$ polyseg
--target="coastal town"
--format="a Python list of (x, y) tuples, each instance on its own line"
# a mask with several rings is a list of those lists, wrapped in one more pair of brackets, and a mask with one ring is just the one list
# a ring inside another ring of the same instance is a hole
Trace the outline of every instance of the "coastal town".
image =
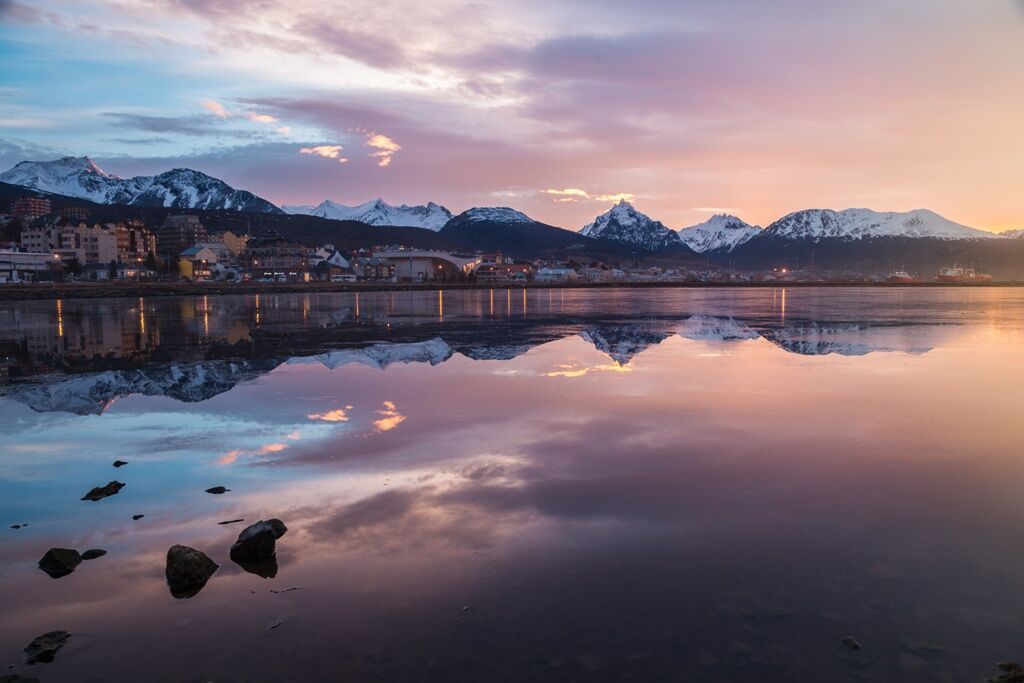
[[(188, 283), (426, 283), (471, 284), (704, 283), (828, 282), (836, 276), (816, 272), (813, 266), (783, 265), (761, 271), (739, 271), (707, 260), (700, 268), (689, 264), (639, 264), (635, 258), (627, 263), (583, 258), (515, 258), (496, 251), (459, 252), (417, 248), (401, 244), (379, 244), (346, 251), (327, 241), (313, 244), (258, 226), (239, 232), (204, 223), (200, 216), (188, 213), (171, 213), (155, 224), (135, 217), (109, 222), (92, 221), (87, 207), (65, 206), (55, 209), (46, 197), (26, 196), (11, 201), (8, 213), (0, 214), (0, 284), (63, 283), (137, 283), (141, 282)], [(988, 283), (992, 278), (975, 267), (952, 266), (927, 279), (941, 283)], [(895, 267), (887, 277), (851, 272), (842, 279), (847, 282), (906, 284), (925, 282), (925, 277)]]

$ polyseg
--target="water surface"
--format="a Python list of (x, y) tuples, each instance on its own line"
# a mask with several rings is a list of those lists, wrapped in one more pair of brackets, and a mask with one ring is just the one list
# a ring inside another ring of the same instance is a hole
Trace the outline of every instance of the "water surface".
[[(1020, 494), (1024, 471), (1024, 290), (800, 289), (794, 290), (501, 290), (34, 302), (0, 305), (0, 342), (8, 358), (6, 383), (0, 386), (0, 655), (20, 673), (48, 681), (509, 680), (807, 680), (984, 680), (999, 660), (1024, 658), (1024, 509)], [(229, 559), (228, 548), (245, 524), (275, 516), (287, 523), (273, 578), (250, 573)], [(164, 580), (164, 554), (176, 542), (202, 550), (222, 566), (198, 595), (173, 599)], [(51, 546), (109, 551), (58, 580), (37, 569), (38, 559)], [(57, 628), (75, 634), (51, 664), (23, 665), (21, 649), (34, 637)], [(115, 479), (127, 483), (120, 493), (97, 503), (79, 500), (89, 489)], [(841, 643), (850, 634), (864, 647), (853, 653)], [(216, 484), (232, 490), (218, 497), (203, 491)]]

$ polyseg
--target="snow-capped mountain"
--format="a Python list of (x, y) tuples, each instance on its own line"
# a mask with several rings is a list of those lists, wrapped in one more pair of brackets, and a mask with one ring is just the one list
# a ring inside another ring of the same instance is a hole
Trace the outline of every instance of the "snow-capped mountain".
[(628, 201), (620, 200), (617, 204), (579, 231), (582, 235), (598, 239), (605, 239), (637, 246), (648, 251), (656, 251), (667, 247), (682, 246), (682, 241), (679, 235), (661, 223), (636, 210)]
[(459, 214), (459, 218), (467, 222), (491, 222), (511, 224), (518, 223), (534, 223), (534, 220), (522, 212), (506, 207), (476, 207)]
[(780, 239), (807, 239), (816, 241), (828, 238), (836, 238), (848, 240), (869, 237), (931, 238), (947, 240), (999, 239), (998, 235), (955, 223), (931, 211), (922, 209), (903, 213), (895, 212), (878, 212), (866, 209), (848, 209), (840, 211), (813, 209), (792, 213), (776, 221), (765, 229), (764, 237)]
[(389, 205), (380, 198), (355, 206), (346, 206), (327, 199), (315, 207), (299, 206), (288, 206), (282, 207), (287, 213), (304, 214), (337, 220), (352, 220), (375, 226), (396, 226), (419, 227), (438, 232), (453, 216), (448, 209), (431, 201), (425, 205), (409, 206), (404, 204), (396, 206)]
[(1020, 228), (1006, 231), (999, 233), (1002, 237), (1014, 239), (1024, 239), (1024, 228)]
[(87, 157), (69, 157), (51, 161), (22, 161), (0, 175), (0, 182), (27, 187), (38, 191), (80, 198), (102, 204), (118, 204), (136, 206), (158, 206), (178, 208), (221, 209), (261, 213), (281, 213), (275, 205), (247, 191), (237, 190), (218, 179), (194, 170), (178, 168), (153, 176), (141, 176), (125, 179), (106, 173)]
[(728, 252), (763, 232), (760, 227), (752, 226), (737, 217), (725, 214), (716, 214), (706, 221), (696, 225), (680, 229), (678, 233), (684, 243), (698, 253), (713, 252)]

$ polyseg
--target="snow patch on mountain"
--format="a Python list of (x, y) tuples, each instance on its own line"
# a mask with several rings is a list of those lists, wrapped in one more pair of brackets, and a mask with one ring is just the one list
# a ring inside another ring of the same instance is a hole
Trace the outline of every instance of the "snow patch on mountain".
[(183, 402), (197, 402), (206, 400), (229, 390), (239, 383), (252, 380), (276, 367), (280, 361), (268, 359), (252, 361), (214, 361), (191, 363), (175, 363), (143, 369), (110, 371), (72, 376), (58, 379), (46, 378), (42, 381), (6, 386), (4, 395), (26, 405), (37, 412), (62, 411), (83, 415), (100, 414), (119, 398), (134, 394), (150, 396), (167, 396)]
[(507, 207), (477, 207), (467, 210), (458, 216), (466, 221), (475, 222), (520, 223), (534, 223), (535, 221), (524, 213)]
[(395, 343), (379, 343), (360, 349), (352, 349), (333, 351), (308, 357), (294, 358), (288, 361), (289, 364), (304, 364), (319, 363), (330, 369), (334, 369), (346, 365), (355, 363), (384, 370), (393, 363), (426, 363), (436, 365), (449, 359), (454, 353), (450, 346), (439, 336), (423, 342)]
[(728, 252), (745, 243), (763, 232), (760, 227), (752, 226), (737, 217), (726, 214), (717, 214), (702, 223), (680, 229), (678, 233), (683, 242), (696, 252), (701, 253), (717, 251)]
[(660, 222), (655, 220), (636, 210), (628, 201), (620, 200), (617, 204), (579, 231), (581, 235), (599, 239), (605, 239), (633, 245), (649, 251), (655, 251), (668, 247), (683, 245), (680, 236)]
[(771, 224), (765, 231), (765, 237), (788, 239), (810, 239), (816, 241), (827, 238), (854, 239), (877, 237), (934, 238), (948, 240), (979, 239), (999, 239), (999, 235), (955, 223), (931, 211), (922, 209), (908, 212), (878, 212), (867, 209), (848, 209), (840, 211), (812, 209), (792, 213)]
[(438, 232), (453, 216), (448, 209), (433, 202), (423, 205), (411, 206), (403, 204), (396, 206), (389, 205), (380, 198), (355, 206), (348, 206), (327, 199), (315, 207), (295, 206), (282, 207), (287, 213), (311, 215), (327, 219), (340, 220), (352, 220), (375, 226), (401, 226), (418, 227)]
[(141, 176), (125, 179), (106, 173), (87, 157), (69, 157), (51, 161), (22, 161), (0, 175), (0, 181), (44, 192), (79, 198), (102, 204), (119, 204), (135, 206), (206, 209), (223, 209), (262, 213), (280, 213), (280, 208), (248, 191), (237, 190), (218, 179), (191, 169), (178, 168), (153, 176)]
[(1002, 237), (1014, 239), (1024, 239), (1024, 228), (1020, 228), (1006, 231), (999, 233)]

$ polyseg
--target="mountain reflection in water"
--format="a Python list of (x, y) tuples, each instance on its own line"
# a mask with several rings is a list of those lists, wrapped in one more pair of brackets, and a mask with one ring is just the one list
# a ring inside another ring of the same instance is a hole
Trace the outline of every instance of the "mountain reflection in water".
[(873, 352), (922, 353), (928, 351), (949, 325), (963, 320), (944, 319), (934, 311), (907, 311), (898, 296), (880, 309), (839, 311), (805, 295), (812, 305), (806, 311), (794, 310), (793, 295), (785, 290), (727, 293), (729, 315), (721, 315), (721, 302), (699, 294), (672, 298), (660, 293), (648, 298), (628, 291), (531, 290), (496, 290), (419, 293), (282, 295), (30, 303), (0, 309), (0, 343), (7, 347), (9, 383), (0, 392), (39, 411), (62, 410), (83, 414), (99, 413), (112, 401), (129, 394), (164, 395), (183, 401), (203, 401), (270, 371), (285, 362), (320, 362), (331, 369), (350, 362), (385, 368), (394, 363), (442, 363), (457, 354), (476, 360), (509, 360), (534, 347), (576, 334), (621, 365), (628, 365), (637, 354), (672, 337), (721, 343), (762, 338), (788, 352), (809, 355), (862, 355)]
[[(959, 681), (991, 678), (999, 660), (1023, 660), (1024, 567), (1020, 406), (1024, 381), (1024, 293), (1017, 290), (601, 290), (299, 295), (10, 304), (0, 305), (0, 333), (9, 358), (0, 403), (0, 653), (16, 674), (41, 680), (252, 681), (619, 681)], [(199, 549), (221, 566), (198, 591), (176, 600), (165, 579), (165, 554), (176, 543)], [(245, 525), (275, 518), (287, 525), (273, 561), (232, 561), (229, 549)], [(37, 566), (49, 548), (108, 551), (55, 580)], [(56, 629), (73, 634), (50, 664), (25, 665), (22, 649), (35, 637)], [(83, 494), (114, 479), (126, 485), (103, 501), (81, 501)], [(842, 643), (849, 635), (864, 646), (856, 653)]]

